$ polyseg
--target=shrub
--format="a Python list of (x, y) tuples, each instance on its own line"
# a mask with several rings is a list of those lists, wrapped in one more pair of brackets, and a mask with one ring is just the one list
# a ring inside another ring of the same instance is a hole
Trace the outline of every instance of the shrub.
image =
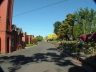
[(91, 37), (96, 43), (96, 32), (94, 32), (91, 36)]
[(33, 42), (35, 44), (37, 44), (38, 40), (37, 39), (34, 39), (30, 41)]
[(29, 47), (35, 45), (33, 44), (26, 44), (26, 47)]
[(43, 37), (39, 35), (40, 36), (36, 36), (36, 38), (38, 41), (42, 41), (43, 39)]
[(47, 37), (47, 40), (51, 40), (52, 41), (57, 39), (57, 36), (54, 32), (53, 34), (49, 34)]
[(79, 39), (83, 39), (81, 40), (85, 41), (87, 40), (87, 35), (83, 34), (80, 36), (79, 35)]

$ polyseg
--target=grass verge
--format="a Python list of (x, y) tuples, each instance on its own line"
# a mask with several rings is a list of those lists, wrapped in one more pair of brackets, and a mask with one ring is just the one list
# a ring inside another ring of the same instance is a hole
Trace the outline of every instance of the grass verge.
[(35, 44), (26, 44), (26, 47), (30, 47), (34, 45)]

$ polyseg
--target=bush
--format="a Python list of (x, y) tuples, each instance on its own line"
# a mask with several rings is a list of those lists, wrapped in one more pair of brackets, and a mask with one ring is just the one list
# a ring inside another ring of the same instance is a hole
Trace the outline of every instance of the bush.
[(33, 44), (26, 44), (26, 47), (29, 47), (35, 45)]
[(51, 40), (52, 41), (57, 39), (57, 36), (54, 32), (53, 34), (49, 34), (47, 37), (47, 40)]
[(30, 41), (33, 42), (35, 44), (37, 44), (38, 40), (37, 39), (34, 39)]
[(40, 36), (36, 36), (36, 38), (38, 41), (42, 41), (43, 39), (43, 37), (39, 35)]

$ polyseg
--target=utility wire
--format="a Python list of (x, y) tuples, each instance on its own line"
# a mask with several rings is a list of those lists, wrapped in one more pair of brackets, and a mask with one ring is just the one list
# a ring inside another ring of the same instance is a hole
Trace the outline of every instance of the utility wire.
[(66, 1), (68, 0), (64, 0), (50, 5), (49, 5), (39, 8), (38, 8), (34, 10), (33, 10), (23, 13), (13, 16), (13, 17), (21, 15), (34, 11), (45, 8), (53, 5), (61, 3)]
[[(24, 28), (30, 29), (39, 30), (49, 31), (53, 31), (54, 30), (49, 30), (41, 29), (37, 29), (26, 27), (21, 27)], [(17, 28), (19, 28), (18, 25)]]

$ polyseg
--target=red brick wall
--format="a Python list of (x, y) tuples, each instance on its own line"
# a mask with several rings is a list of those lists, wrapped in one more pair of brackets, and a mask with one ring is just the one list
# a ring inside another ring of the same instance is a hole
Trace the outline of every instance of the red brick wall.
[[(9, 1), (10, 0), (3, 0), (2, 4), (0, 6), (0, 15), (1, 19), (0, 26), (0, 31), (1, 45), (1, 53), (6, 53), (7, 51), (7, 40), (8, 36), (10, 41), (11, 39), (11, 33), (7, 32), (6, 31), (8, 22), (7, 18), (9, 15), (9, 21), (10, 23), (9, 28), (11, 31), (12, 19), (13, 5), (13, 0), (11, 0), (10, 5), (10, 9), (8, 9)], [(9, 44), (9, 53), (11, 50), (11, 48)], [(10, 45), (10, 42), (9, 43)]]
[[(14, 35), (14, 46), (12, 46), (12, 51), (18, 50), (22, 49), (22, 44), (23, 46), (22, 40), (22, 36), (24, 35), (20, 33), (19, 35), (18, 32), (16, 31), (12, 31), (12, 35)], [(19, 43), (19, 37), (20, 35), (20, 46)]]
[[(17, 31), (12, 31), (12, 35), (14, 35), (14, 45), (13, 47), (11, 43), (12, 51), (15, 51), (17, 48), (18, 42), (17, 38), (18, 40), (18, 35)], [(11, 41), (12, 41), (12, 40), (11, 39)]]
[(27, 44), (27, 35), (25, 33), (25, 44)]
[(23, 33), (23, 35), (22, 39), (25, 43), (25, 33)]
[(1, 44), (1, 53), (5, 53), (6, 52), (5, 49), (5, 42), (6, 44), (5, 39), (5, 32), (0, 32)]
[(13, 0), (8, 0), (7, 11), (7, 19), (6, 26), (6, 30), (11, 30), (12, 23), (12, 19), (13, 9)]
[(32, 35), (32, 39), (35, 39), (34, 35)]
[[(17, 41), (18, 39), (17, 44), (18, 42), (17, 48), (18, 50), (22, 49), (22, 36), (24, 35), (20, 33), (17, 37)], [(19, 35), (20, 37), (20, 46), (19, 43)]]
[(23, 41), (24, 44), (24, 48), (26, 46), (27, 42), (27, 37), (25, 33), (23, 33), (23, 35), (22, 39), (24, 42)]
[[(35, 39), (34, 36), (35, 35), (29, 35), (31, 36), (31, 40)], [(33, 44), (33, 42), (30, 43)]]
[[(6, 32), (6, 38), (5, 43), (6, 41), (5, 46), (6, 44), (5, 49), (6, 53), (7, 51), (8, 46), (7, 43), (7, 39), (9, 36), (9, 52), (13, 51), (11, 49), (10, 43), (11, 39), (11, 32)], [(11, 43), (11, 45), (12, 45), (12, 44)]]
[(23, 32), (24, 37), (22, 37), (23, 42), (24, 40), (25, 47), (26, 45), (27, 44), (34, 44), (30, 41), (35, 38), (34, 35), (27, 35), (24, 33)]
[(30, 35), (28, 35), (28, 44), (30, 44)]
[(6, 21), (7, 17), (6, 19), (7, 14), (7, 10), (8, 0), (3, 0), (2, 4), (0, 6), (0, 14), (1, 20), (0, 27), (0, 31), (5, 31), (6, 29)]

